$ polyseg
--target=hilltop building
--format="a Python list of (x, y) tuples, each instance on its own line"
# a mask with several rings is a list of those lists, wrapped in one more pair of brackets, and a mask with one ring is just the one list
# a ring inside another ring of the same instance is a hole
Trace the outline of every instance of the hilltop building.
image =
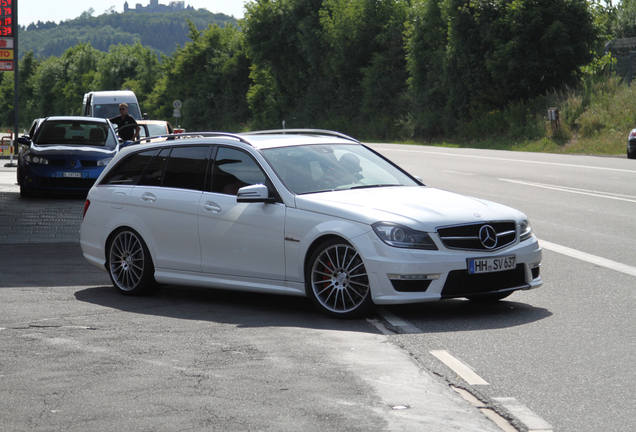
[(169, 12), (173, 12), (185, 10), (191, 10), (195, 9), (191, 6), (185, 6), (185, 1), (172, 1), (167, 5), (163, 5), (159, 4), (158, 0), (150, 0), (149, 6), (143, 6), (139, 3), (135, 5), (135, 8), (130, 8), (127, 1), (124, 4), (124, 13), (131, 11), (140, 12), (163, 13)]

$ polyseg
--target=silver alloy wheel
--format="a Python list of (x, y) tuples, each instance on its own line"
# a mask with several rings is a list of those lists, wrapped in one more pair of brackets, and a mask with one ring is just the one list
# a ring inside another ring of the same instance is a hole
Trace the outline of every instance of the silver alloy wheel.
[(362, 306), (370, 295), (370, 288), (366, 269), (360, 256), (354, 248), (346, 244), (335, 244), (324, 249), (314, 261), (311, 272), (311, 288), (316, 299), (322, 307), (333, 313), (342, 314), (354, 311)]
[(121, 231), (112, 241), (109, 253), (109, 269), (111, 277), (116, 286), (123, 291), (131, 291), (139, 287), (141, 281), (144, 275), (144, 268), (146, 264), (146, 259), (142, 242), (132, 231)]

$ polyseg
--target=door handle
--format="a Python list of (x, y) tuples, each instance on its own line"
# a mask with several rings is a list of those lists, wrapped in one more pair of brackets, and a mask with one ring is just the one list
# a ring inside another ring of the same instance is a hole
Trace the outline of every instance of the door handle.
[(142, 200), (144, 201), (151, 202), (155, 202), (157, 198), (156, 197), (155, 195), (148, 193), (144, 193), (141, 197)]
[(218, 213), (221, 211), (221, 207), (217, 204), (213, 202), (208, 201), (203, 204), (203, 208), (207, 211), (210, 211), (214, 213)]

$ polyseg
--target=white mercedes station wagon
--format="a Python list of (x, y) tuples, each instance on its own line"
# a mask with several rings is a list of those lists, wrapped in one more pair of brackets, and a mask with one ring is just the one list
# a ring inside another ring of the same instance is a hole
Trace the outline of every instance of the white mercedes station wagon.
[(162, 285), (185, 285), (309, 297), (319, 310), (337, 318), (365, 317), (378, 305), (404, 304), (462, 297), (477, 301), (497, 301), (516, 291), (540, 287), (542, 251), (526, 216), (517, 210), (495, 203), (429, 187), (381, 155), (351, 137), (334, 132), (317, 130), (285, 130), (234, 134), (218, 132), (192, 133), (138, 143), (122, 150), (106, 168), (87, 196), (80, 236), (84, 258), (109, 274), (115, 289), (130, 296), (152, 293)]

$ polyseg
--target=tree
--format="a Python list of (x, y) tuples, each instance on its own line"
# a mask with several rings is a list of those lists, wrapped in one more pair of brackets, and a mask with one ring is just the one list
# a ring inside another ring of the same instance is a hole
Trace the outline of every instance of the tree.
[[(269, 118), (263, 127), (280, 125), (280, 121), (287, 120), (288, 125), (293, 122), (293, 117), (302, 115), (297, 110), (309, 105), (314, 106), (311, 100), (298, 103), (306, 96), (308, 87), (314, 86), (319, 82), (323, 72), (322, 68), (323, 50), (319, 12), (322, 5), (322, 0), (281, 0), (277, 1), (260, 0), (246, 5), (246, 14), (242, 25), (248, 56), (252, 60), (254, 77), (269, 78), (260, 82), (261, 89), (264, 84), (273, 86), (266, 90), (279, 99), (269, 101), (275, 106), (264, 109), (271, 114), (280, 110), (282, 118)], [(252, 97), (260, 92), (251, 91)], [(260, 98), (261, 103), (268, 98)]]
[[(580, 0), (438, 0), (439, 20), (446, 32), (445, 38), (425, 23), (412, 26), (409, 33), (411, 88), (421, 91), (429, 85), (443, 92), (445, 101), (444, 119), (469, 120), (471, 112), (502, 108), (513, 102), (523, 102), (552, 90), (576, 83), (580, 76), (581, 67), (591, 62), (598, 34), (587, 1)], [(441, 48), (435, 48), (428, 40), (444, 42), (442, 79), (431, 76), (431, 71), (439, 72)], [(425, 0), (422, 9), (436, 17), (437, 10), (432, 0)], [(423, 51), (418, 51), (417, 47), (424, 47)]]
[(178, 99), (182, 101), (183, 126), (190, 130), (204, 130), (237, 129), (241, 123), (245, 124), (250, 116), (246, 98), (249, 85), (249, 63), (244, 51), (242, 35), (238, 28), (231, 26), (222, 28), (217, 25), (210, 26), (202, 32), (198, 31), (192, 22), (190, 24), (190, 37), (192, 41), (176, 51), (172, 59), (164, 59), (164, 75), (155, 88), (150, 99), (151, 104), (163, 107), (159, 114), (168, 119), (171, 115), (172, 100)]
[(103, 54), (96, 69), (100, 71), (89, 90), (118, 90), (129, 89), (135, 92), (144, 111), (147, 110), (146, 101), (159, 78), (161, 73), (157, 56), (153, 51), (137, 42), (133, 45), (124, 45), (120, 44), (111, 46), (107, 54)]

